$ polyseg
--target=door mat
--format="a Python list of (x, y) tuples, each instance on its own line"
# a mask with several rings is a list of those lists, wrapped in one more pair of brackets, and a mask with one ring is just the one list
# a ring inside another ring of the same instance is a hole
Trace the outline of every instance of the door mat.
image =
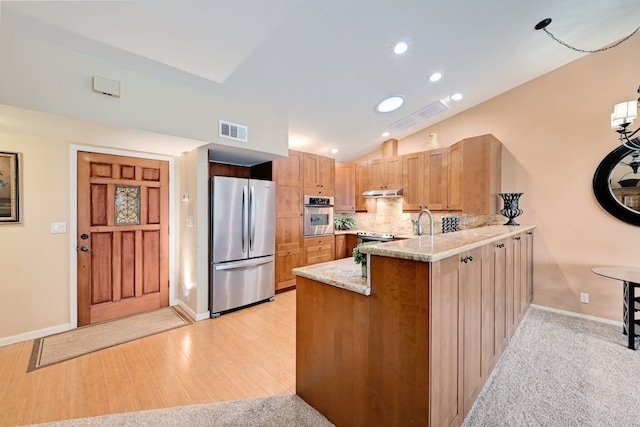
[(27, 372), (31, 371), (100, 350), (187, 325), (192, 323), (192, 320), (173, 307), (165, 307), (160, 309), (119, 319), (82, 327), (69, 331), (41, 338), (35, 340)]

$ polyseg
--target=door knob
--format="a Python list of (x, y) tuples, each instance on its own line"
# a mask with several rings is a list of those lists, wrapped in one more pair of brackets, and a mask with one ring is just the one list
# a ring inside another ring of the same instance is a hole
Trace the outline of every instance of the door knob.
[(80, 250), (84, 252), (91, 251), (93, 250), (88, 246), (85, 245), (80, 248)]

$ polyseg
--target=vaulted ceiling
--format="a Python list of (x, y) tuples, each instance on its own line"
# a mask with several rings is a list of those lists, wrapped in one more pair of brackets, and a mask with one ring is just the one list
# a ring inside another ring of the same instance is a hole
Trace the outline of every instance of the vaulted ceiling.
[[(289, 118), (290, 147), (334, 157), (339, 161), (352, 160), (378, 148), (386, 138), (400, 138), (460, 112), (584, 55), (558, 44), (541, 31), (536, 31), (533, 26), (546, 17), (554, 19), (548, 29), (563, 41), (582, 49), (596, 49), (626, 36), (640, 25), (640, 8), (636, 0), (544, 0), (529, 1), (495, 0), (478, 1), (470, 0), (433, 1), (419, 0), (265, 0), (49, 1), (1, 1), (1, 29), (52, 43), (201, 90), (207, 90)], [(437, 102), (445, 110), (400, 130), (394, 124)], [(405, 105), (391, 113), (375, 113), (374, 106), (381, 98), (395, 94), (405, 96)], [(394, 43), (403, 40), (408, 43), (408, 51), (400, 56), (393, 53)], [(427, 79), (436, 70), (444, 76), (434, 84)], [(460, 102), (449, 99), (454, 92), (464, 95)], [(332, 147), (340, 151), (331, 155)]]

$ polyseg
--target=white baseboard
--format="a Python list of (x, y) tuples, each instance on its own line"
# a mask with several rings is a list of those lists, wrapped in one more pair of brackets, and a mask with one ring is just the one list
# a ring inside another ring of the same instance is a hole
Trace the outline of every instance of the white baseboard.
[(211, 312), (207, 311), (203, 313), (197, 314), (189, 307), (182, 301), (178, 301), (178, 305), (193, 319), (197, 321), (205, 320), (210, 318), (210, 313)]
[(532, 304), (529, 306), (539, 309), (557, 313), (571, 316), (600, 322), (614, 325), (622, 327), (623, 323), (622, 321), (617, 321), (589, 315), (573, 312), (535, 304)]
[(60, 325), (42, 329), (8, 337), (0, 338), (0, 347), (17, 343), (25, 341), (32, 340), (54, 334), (70, 330), (70, 323)]

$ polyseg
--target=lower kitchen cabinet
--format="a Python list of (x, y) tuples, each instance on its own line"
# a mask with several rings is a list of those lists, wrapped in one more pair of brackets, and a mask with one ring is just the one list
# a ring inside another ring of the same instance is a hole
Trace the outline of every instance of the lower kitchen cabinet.
[[(367, 296), (303, 277), (298, 277), (296, 348), (296, 393), (336, 425), (362, 426), (377, 425), (393, 426), (426, 425), (441, 427), (457, 427), (461, 425), (499, 358), (509, 343), (511, 327), (516, 327), (529, 303), (533, 242), (533, 234), (519, 233), (431, 263), (371, 254), (369, 261), (371, 294)], [(515, 297), (515, 275), (525, 278), (525, 300)], [(521, 244), (518, 257), (513, 256)]]
[(275, 267), (275, 290), (280, 291), (286, 289), (292, 288), (296, 286), (296, 276), (291, 271), (292, 269), (300, 266), (300, 247), (296, 244), (287, 249), (283, 249), (276, 251)]
[(311, 237), (304, 238), (303, 265), (309, 265), (334, 260), (335, 258), (335, 250), (334, 235), (325, 235), (327, 236)]
[(433, 392), (430, 397), (430, 411), (431, 425), (444, 426), (459, 426), (467, 414), (518, 326), (531, 301), (532, 290), (533, 246), (533, 233), (520, 234), (432, 263), (430, 314), (431, 318), (430, 388)]
[(353, 250), (357, 245), (357, 236), (354, 234), (343, 234), (339, 235), (335, 235), (335, 259), (340, 259), (349, 257), (353, 256)]
[(335, 259), (340, 259), (345, 258), (347, 253), (346, 248), (346, 235), (335, 235)]

